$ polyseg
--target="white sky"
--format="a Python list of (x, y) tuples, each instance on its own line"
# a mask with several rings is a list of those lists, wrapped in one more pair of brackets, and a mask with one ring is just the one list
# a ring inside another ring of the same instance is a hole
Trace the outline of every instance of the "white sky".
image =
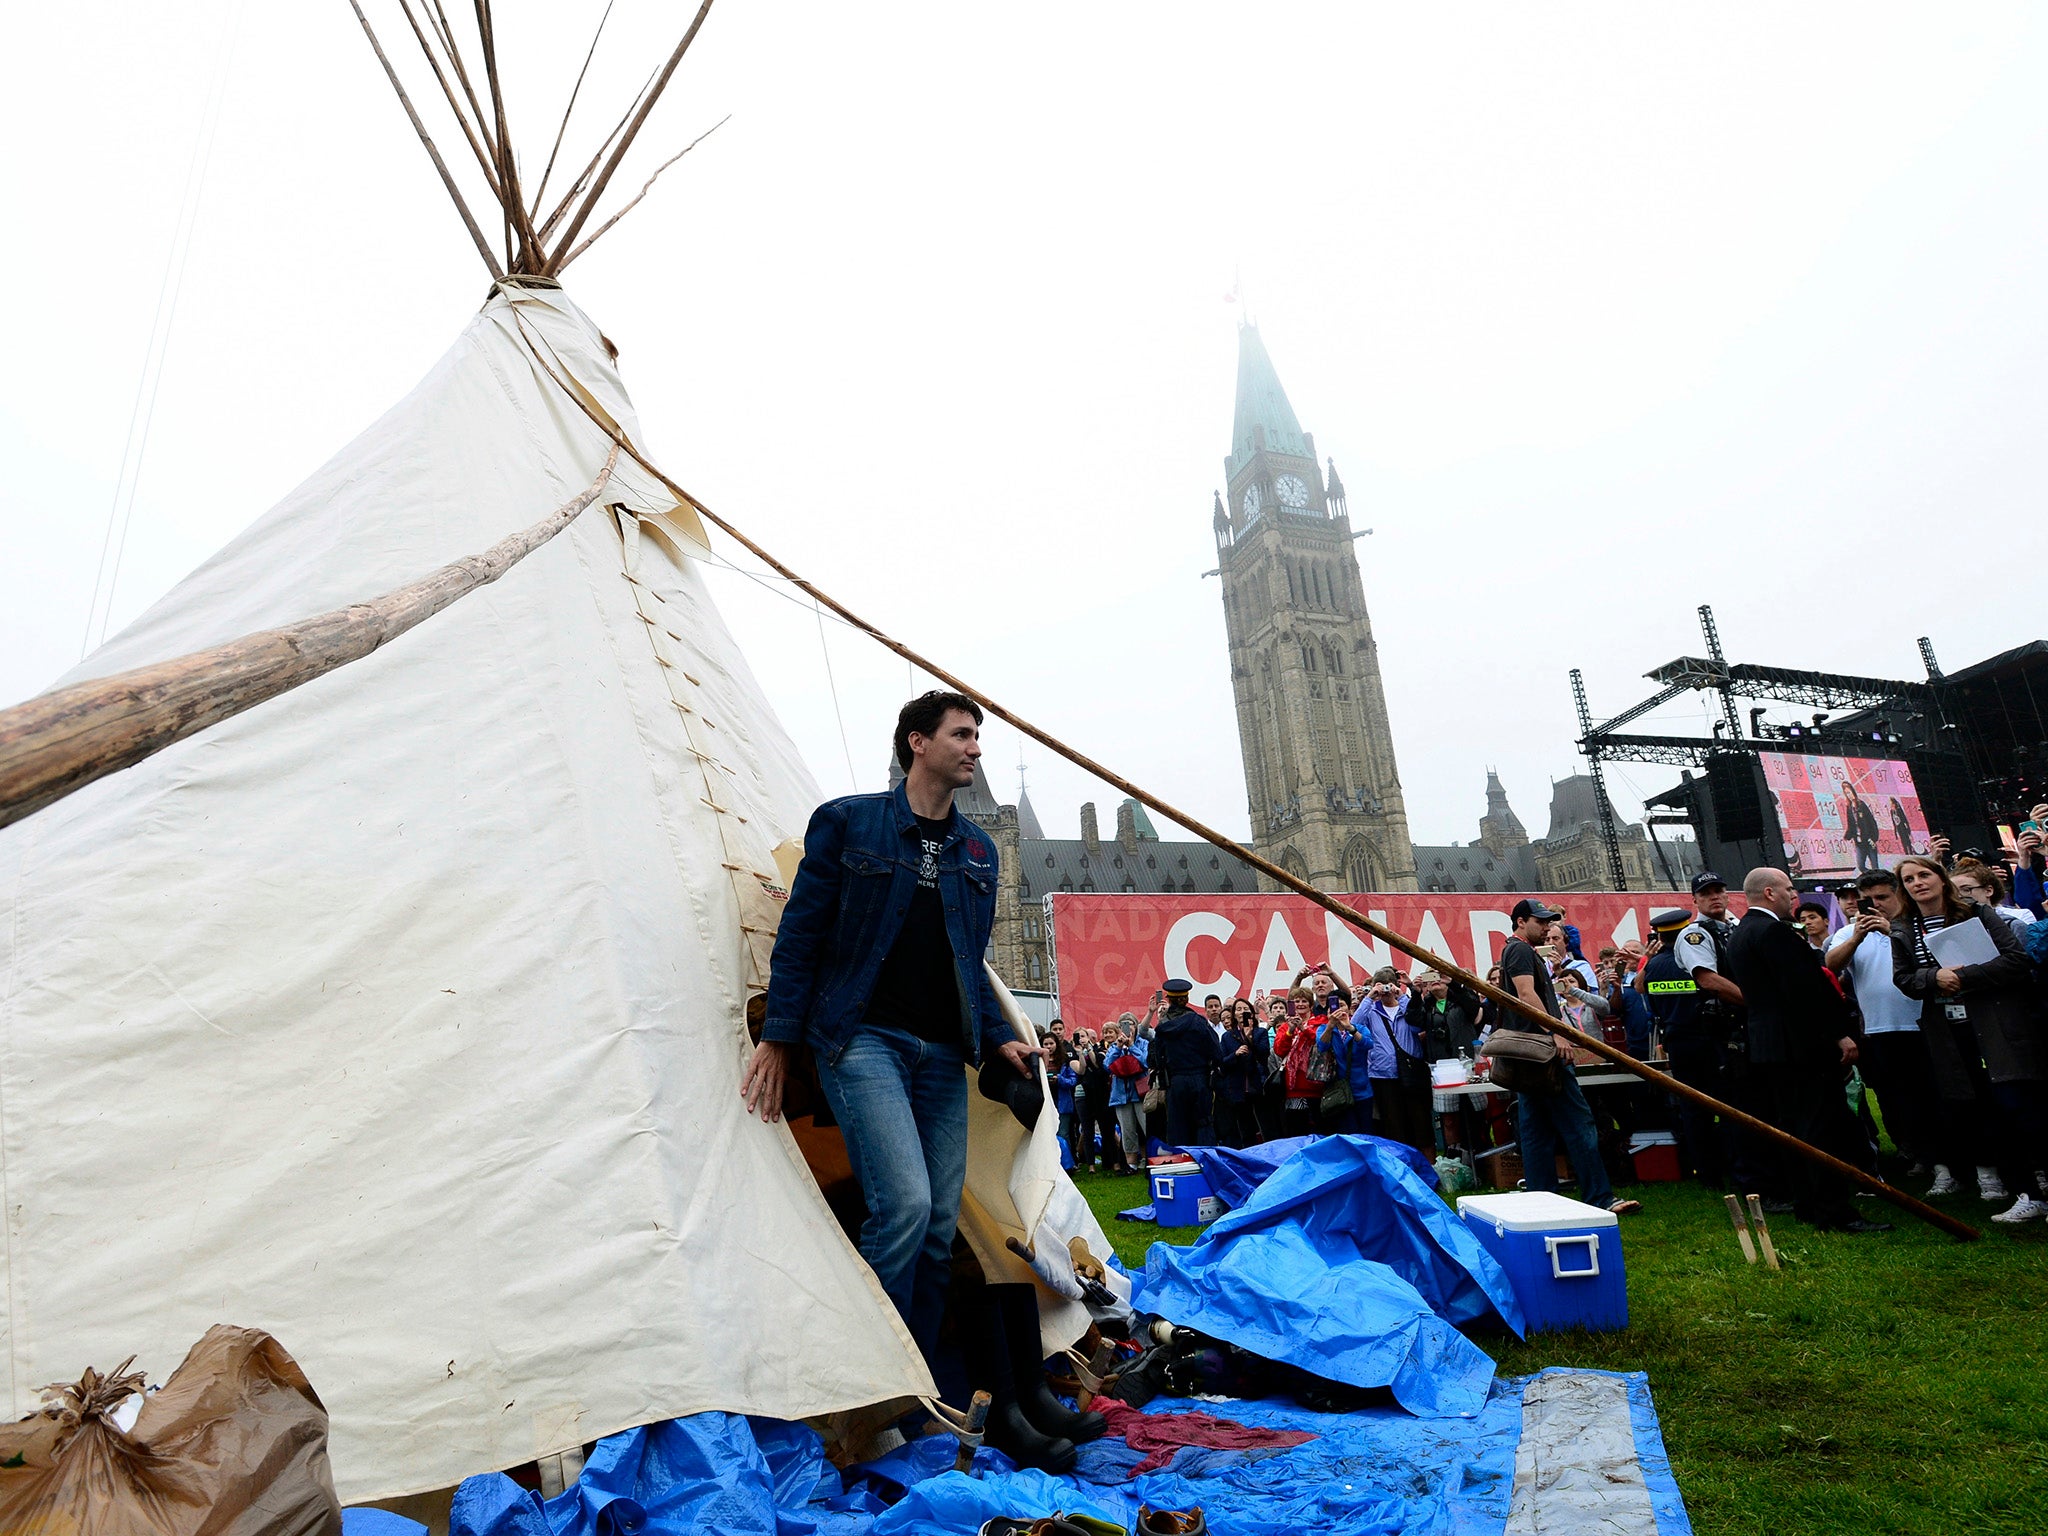
[[(1732, 659), (1915, 677), (1922, 632), (1952, 668), (2033, 637), (2048, 417), (2048, 48), (2041, 11), (2014, 6), (858, 6), (721, 0), (617, 186), (732, 113), (570, 277), (571, 291), (613, 336), (657, 454), (677, 478), (862, 613), (1154, 791), (1242, 835), (1247, 825), (1208, 515), (1230, 434), (1237, 269), (1301, 421), (1343, 471), (1357, 524), (1413, 833), (1422, 842), (1472, 838), (1490, 763), (1539, 835), (1552, 779), (1577, 768), (1567, 669), (1582, 665), (1597, 714), (1647, 695), (1646, 668), (1701, 647), (1693, 609), (1711, 601)], [(0, 403), (0, 701), (31, 695), (77, 661), (131, 409), (209, 87), (240, 18), (114, 604), (117, 629), (416, 383), (484, 297), (485, 275), (344, 4), (104, 3), (15, 14), (0, 127), (17, 246)], [(879, 787), (906, 667), (843, 629), (829, 637), (852, 779), (812, 616), (744, 579), (715, 573), (721, 604), (826, 791)], [(517, 139), (533, 178), (601, 3), (498, 4)], [(621, 0), (578, 115), (586, 155), (690, 9)], [(1078, 802), (1115, 796), (1031, 745), (1031, 794), (1050, 832), (1073, 836)], [(389, 0), (370, 8), (449, 158), (464, 156)], [(1018, 737), (987, 731), (996, 788), (1014, 798)], [(1674, 771), (1624, 766), (1613, 785), (1626, 812)], [(1700, 700), (1637, 727), (1704, 731)]]

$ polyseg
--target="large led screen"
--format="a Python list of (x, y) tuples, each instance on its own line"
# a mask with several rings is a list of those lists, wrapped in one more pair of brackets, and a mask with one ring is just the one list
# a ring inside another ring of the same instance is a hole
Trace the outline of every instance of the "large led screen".
[(1795, 878), (1838, 876), (1894, 866), (1905, 854), (1928, 851), (1929, 830), (1909, 768), (1900, 761), (1766, 752), (1761, 755), (1766, 784), (1774, 804), (1789, 866)]

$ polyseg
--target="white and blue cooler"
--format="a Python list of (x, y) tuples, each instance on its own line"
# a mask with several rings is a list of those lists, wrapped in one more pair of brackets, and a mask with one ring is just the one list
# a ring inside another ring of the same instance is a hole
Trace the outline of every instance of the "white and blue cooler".
[(1531, 1333), (1576, 1328), (1597, 1331), (1623, 1330), (1628, 1324), (1627, 1293), (1617, 1217), (1611, 1212), (1551, 1192), (1507, 1192), (1459, 1197), (1458, 1214), (1507, 1275)]
[(1227, 1207), (1214, 1193), (1195, 1161), (1186, 1162), (1156, 1165), (1149, 1169), (1155, 1222), (1162, 1226), (1193, 1226), (1215, 1220)]

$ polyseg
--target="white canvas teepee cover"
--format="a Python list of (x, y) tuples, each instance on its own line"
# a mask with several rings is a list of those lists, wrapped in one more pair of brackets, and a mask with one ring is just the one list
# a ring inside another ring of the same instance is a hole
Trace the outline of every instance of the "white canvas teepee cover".
[[(508, 574), (371, 656), (107, 779), (0, 833), (0, 1179), (4, 1179), (5, 1407), (29, 1412), (42, 1385), (129, 1355), (160, 1381), (212, 1323), (267, 1328), (300, 1360), (333, 1415), (333, 1468), (344, 1501), (432, 1488), (646, 1422), (712, 1407), (797, 1418), (932, 1390), (926, 1371), (879, 1288), (831, 1219), (789, 1135), (745, 1116), (737, 1096), (746, 991), (760, 983), (779, 844), (800, 834), (816, 793), (680, 545), (695, 524), (625, 459), (598, 506)], [(538, 350), (638, 443), (638, 424), (596, 328), (556, 290), (500, 290), (414, 393), (74, 674), (109, 673), (376, 595), (533, 522), (591, 484), (610, 445), (533, 360)]]

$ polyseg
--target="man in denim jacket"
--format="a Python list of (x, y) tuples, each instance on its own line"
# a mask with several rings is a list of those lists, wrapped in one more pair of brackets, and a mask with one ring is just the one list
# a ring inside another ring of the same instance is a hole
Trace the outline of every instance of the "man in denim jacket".
[(967, 1157), (967, 1069), (998, 1053), (1029, 1076), (1041, 1051), (1016, 1039), (995, 998), (983, 962), (993, 920), (998, 869), (993, 840), (952, 806), (954, 794), (973, 780), (982, 710), (962, 694), (934, 691), (913, 700), (900, 712), (893, 745), (906, 776), (894, 790), (829, 801), (814, 813), (774, 948), (763, 1035), (742, 1079), (742, 1099), (771, 1122), (778, 1118), (792, 1049), (808, 1042), (869, 1208), (859, 1247), (929, 1361), (940, 1322)]

